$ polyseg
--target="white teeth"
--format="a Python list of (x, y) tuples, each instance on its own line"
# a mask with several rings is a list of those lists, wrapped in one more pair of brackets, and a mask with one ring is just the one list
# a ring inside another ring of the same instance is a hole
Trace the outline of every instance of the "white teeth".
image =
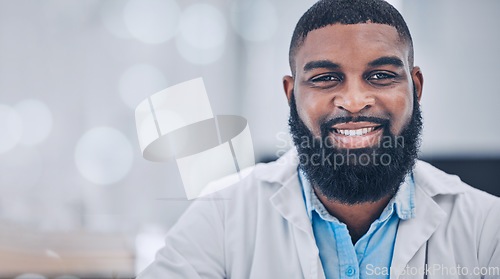
[(361, 136), (371, 132), (376, 128), (372, 127), (369, 127), (371, 128), (365, 128), (354, 130), (336, 130), (337, 132), (343, 135), (350, 136)]

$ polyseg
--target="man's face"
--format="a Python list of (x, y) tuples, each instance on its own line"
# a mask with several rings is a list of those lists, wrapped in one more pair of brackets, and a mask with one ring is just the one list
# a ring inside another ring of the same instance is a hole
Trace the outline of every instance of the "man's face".
[(392, 134), (399, 135), (403, 128), (409, 121), (413, 108), (413, 89), (412, 78), (415, 83), (418, 98), (420, 99), (422, 80), (420, 70), (416, 66), (411, 73), (408, 58), (409, 47), (399, 39), (399, 35), (394, 27), (382, 24), (364, 24), (346, 25), (337, 24), (310, 31), (295, 57), (295, 79), (285, 78), (284, 82), (286, 94), (289, 101), (294, 91), (299, 116), (317, 139), (321, 137), (321, 124), (342, 117), (370, 117), (390, 122), (390, 127), (380, 127), (380, 123), (373, 121), (333, 123), (329, 128), (330, 135), (337, 148), (351, 149), (372, 146), (379, 142), (385, 128), (389, 128)]
[[(409, 46), (400, 40), (396, 29), (388, 25), (374, 24), (343, 25), (337, 24), (311, 31), (295, 56), (295, 79), (288, 77), (284, 78), (285, 91), (291, 105), (290, 127), (301, 159), (301, 167), (319, 190), (329, 198), (348, 203), (374, 201), (384, 196), (394, 194), (405, 175), (413, 165), (416, 155), (421, 124), (418, 104), (413, 104), (421, 98), (422, 76), (417, 66), (411, 69), (408, 63)], [(332, 161), (319, 160), (319, 152), (321, 157), (333, 155)], [(342, 164), (338, 164), (338, 158), (342, 158)], [(304, 156), (308, 162), (303, 162)]]

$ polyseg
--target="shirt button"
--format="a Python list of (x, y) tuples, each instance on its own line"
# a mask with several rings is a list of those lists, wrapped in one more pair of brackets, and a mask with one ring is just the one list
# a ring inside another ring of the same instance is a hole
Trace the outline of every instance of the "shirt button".
[(354, 268), (350, 266), (351, 267), (348, 267), (345, 273), (346, 275), (350, 277), (354, 275), (355, 274), (355, 270)]

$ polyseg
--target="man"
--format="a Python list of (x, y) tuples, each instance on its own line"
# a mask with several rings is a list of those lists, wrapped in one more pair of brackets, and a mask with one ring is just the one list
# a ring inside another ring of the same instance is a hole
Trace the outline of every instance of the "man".
[(283, 77), (284, 90), (290, 106), (290, 128), (296, 148), (273, 163), (256, 166), (252, 174), (239, 183), (214, 195), (213, 199), (196, 201), (168, 234), (165, 247), (158, 252), (156, 260), (139, 278), (500, 278), (500, 199), (465, 185), (455, 176), (448, 175), (416, 159), (422, 125), (419, 104), (422, 94), (423, 78), (420, 68), (413, 65), (412, 39), (403, 18), (392, 6), (380, 0), (321, 0), (309, 9), (298, 22), (292, 38), (289, 57), (292, 76)]

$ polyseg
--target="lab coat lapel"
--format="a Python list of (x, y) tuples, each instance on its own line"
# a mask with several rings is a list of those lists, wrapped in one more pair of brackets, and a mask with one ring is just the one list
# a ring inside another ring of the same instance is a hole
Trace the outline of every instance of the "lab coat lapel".
[(417, 268), (422, 268), (425, 264), (425, 245), (427, 241), (445, 219), (447, 214), (442, 210), (436, 202), (419, 187), (418, 182), (415, 180), (416, 187), (415, 191), (416, 199), (416, 213), (414, 218), (400, 221), (398, 228), (393, 256), (392, 265), (391, 279), (397, 279), (401, 274), (411, 260), (418, 265)]
[(305, 204), (303, 199), (302, 188), (299, 181), (297, 171), (285, 180), (282, 187), (270, 198), (270, 200), (275, 209), (291, 224), (291, 230), (296, 246), (304, 278), (309, 279), (325, 278), (319, 257), (319, 251), (316, 245), (311, 224), (306, 212)]
[[(456, 186), (458, 178), (447, 175), (424, 162), (417, 161), (414, 173), (416, 208), (415, 218), (401, 221), (398, 227), (392, 263), (391, 279), (397, 279), (410, 262), (424, 268), (425, 263), (426, 243), (432, 235), (446, 219), (447, 215), (431, 197), (442, 194), (457, 194), (464, 191)], [(306, 279), (325, 278), (311, 224), (306, 211), (302, 193), (302, 188), (298, 179), (297, 168), (298, 161), (296, 151), (291, 150), (281, 157), (271, 170), (262, 175), (263, 179), (271, 183), (278, 183), (283, 186), (269, 199), (273, 206), (291, 225), (291, 229), (296, 245), (303, 273)]]

